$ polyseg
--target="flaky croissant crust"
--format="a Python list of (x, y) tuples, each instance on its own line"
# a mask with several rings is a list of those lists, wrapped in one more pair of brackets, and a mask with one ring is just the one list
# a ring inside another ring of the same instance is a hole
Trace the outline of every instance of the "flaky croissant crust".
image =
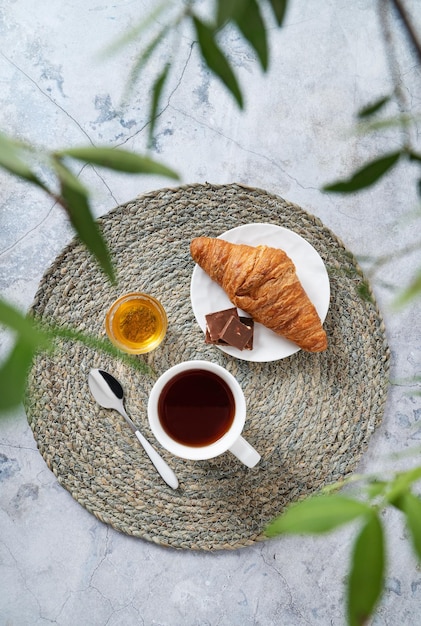
[(254, 247), (243, 244), (233, 244), (220, 239), (204, 237), (199, 237), (192, 240), (190, 247), (192, 258), (208, 275), (222, 287), (233, 304), (248, 313), (253, 319), (280, 335), (294, 342), (305, 351), (319, 352), (327, 349), (327, 337), (315, 308), (303, 288), (296, 273), (294, 263), (283, 250), (262, 245)]

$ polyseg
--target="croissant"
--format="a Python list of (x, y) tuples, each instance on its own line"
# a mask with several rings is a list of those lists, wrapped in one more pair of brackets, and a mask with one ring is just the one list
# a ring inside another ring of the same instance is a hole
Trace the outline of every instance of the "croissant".
[(261, 245), (255, 247), (242, 244), (233, 244), (220, 239), (204, 237), (198, 237), (191, 241), (190, 250), (193, 260), (215, 281), (222, 287), (233, 304), (249, 314), (253, 319), (280, 335), (292, 341), (305, 351), (320, 352), (327, 348), (327, 337), (315, 308), (303, 288), (296, 274), (294, 263), (283, 250)]

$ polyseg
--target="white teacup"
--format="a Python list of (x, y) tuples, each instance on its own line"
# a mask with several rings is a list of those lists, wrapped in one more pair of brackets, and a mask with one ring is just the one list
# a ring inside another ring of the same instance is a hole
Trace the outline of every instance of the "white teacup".
[(192, 460), (203, 460), (213, 458), (220, 455), (228, 450), (248, 467), (254, 467), (262, 457), (241, 435), (245, 423), (246, 413), (246, 402), (241, 386), (231, 373), (217, 364), (201, 360), (192, 360), (175, 365), (162, 374), (152, 388), (148, 403), (148, 418), (152, 432), (161, 445), (175, 456)]

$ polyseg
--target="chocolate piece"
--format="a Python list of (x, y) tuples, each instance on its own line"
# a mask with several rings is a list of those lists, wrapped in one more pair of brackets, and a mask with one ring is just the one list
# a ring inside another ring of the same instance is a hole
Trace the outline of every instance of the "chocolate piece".
[(205, 343), (209, 344), (218, 345), (227, 345), (226, 342), (225, 342), (220, 339), (215, 340), (215, 341), (211, 339), (210, 334), (208, 328), (206, 328), (205, 337)]
[(249, 328), (250, 328), (252, 332), (249, 340), (244, 347), (245, 350), (252, 350), (253, 348), (254, 326), (254, 321), (252, 318), (243, 316), (239, 316), (239, 320), (245, 325)]
[(229, 320), (226, 323), (220, 335), (220, 339), (224, 341), (231, 346), (243, 350), (253, 334), (253, 329), (241, 322), (237, 317), (231, 316)]
[(241, 350), (253, 350), (253, 344), (254, 322), (253, 318), (238, 315), (237, 308), (233, 308), (227, 309), (211, 313), (205, 316), (206, 320), (205, 341), (208, 344), (227, 346), (231, 346)]
[(212, 342), (216, 342), (220, 337), (222, 331), (224, 327), (228, 320), (232, 317), (238, 319), (238, 314), (237, 310), (235, 307), (228, 309), (211, 313), (205, 316), (207, 328), (208, 333)]

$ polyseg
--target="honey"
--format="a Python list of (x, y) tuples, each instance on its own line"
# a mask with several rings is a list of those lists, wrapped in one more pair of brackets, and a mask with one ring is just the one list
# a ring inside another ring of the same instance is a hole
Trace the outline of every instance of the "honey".
[(107, 314), (106, 321), (107, 334), (114, 345), (127, 352), (134, 354), (146, 353), (156, 348), (164, 338), (167, 327), (167, 320), (165, 312), (161, 304), (154, 298), (145, 294), (131, 293), (121, 297), (114, 303)]

